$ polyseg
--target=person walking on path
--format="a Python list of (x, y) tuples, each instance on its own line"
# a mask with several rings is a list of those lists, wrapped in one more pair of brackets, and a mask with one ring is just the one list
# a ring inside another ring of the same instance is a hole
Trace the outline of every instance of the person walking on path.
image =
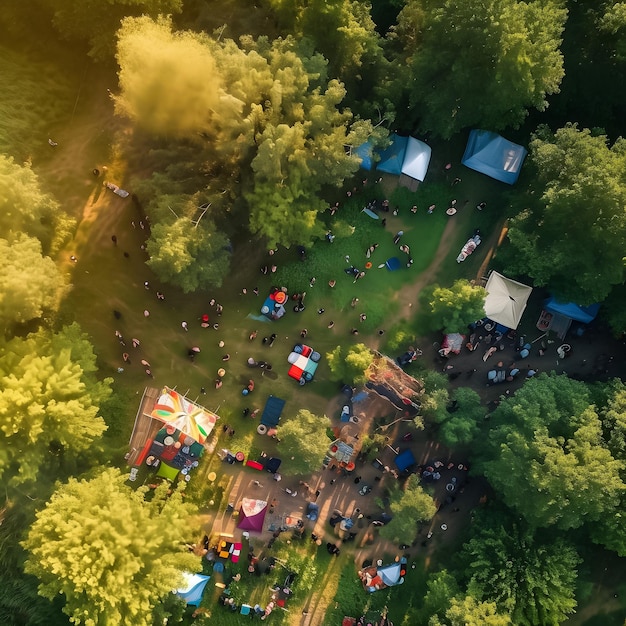
[(403, 230), (401, 230), (396, 233), (396, 234), (393, 241), (394, 245), (397, 245), (404, 234)]

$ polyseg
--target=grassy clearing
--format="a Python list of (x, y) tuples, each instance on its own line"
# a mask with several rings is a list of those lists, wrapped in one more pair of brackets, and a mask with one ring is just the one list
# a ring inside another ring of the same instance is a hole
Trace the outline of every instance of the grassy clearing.
[(0, 152), (14, 156), (18, 162), (23, 162), (43, 154), (47, 154), (52, 150), (47, 142), (48, 137), (57, 137), (57, 133), (68, 121), (68, 114), (72, 109), (73, 88), (71, 75), (60, 73), (54, 62), (17, 52), (5, 44), (0, 44), (0, 81), (4, 87), (0, 103)]

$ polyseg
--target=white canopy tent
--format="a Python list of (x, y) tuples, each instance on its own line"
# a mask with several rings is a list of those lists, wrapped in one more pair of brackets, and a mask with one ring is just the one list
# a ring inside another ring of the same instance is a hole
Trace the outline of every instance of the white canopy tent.
[(511, 329), (517, 329), (528, 300), (532, 291), (531, 287), (507, 278), (492, 270), (485, 287), (487, 294), (484, 305), (486, 317), (499, 324)]
[(415, 191), (419, 183), (424, 181), (427, 173), (432, 151), (431, 147), (425, 143), (409, 136), (402, 166), (399, 184)]

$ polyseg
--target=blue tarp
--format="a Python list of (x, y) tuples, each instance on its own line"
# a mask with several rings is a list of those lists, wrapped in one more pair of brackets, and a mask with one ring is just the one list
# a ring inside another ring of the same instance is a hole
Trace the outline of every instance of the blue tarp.
[(184, 600), (185, 600), (188, 605), (197, 606), (200, 604), (205, 587), (210, 579), (209, 576), (198, 574), (184, 573), (185, 582), (181, 588), (176, 591), (176, 594)]
[(399, 454), (395, 459), (395, 464), (399, 471), (402, 472), (416, 464), (416, 461), (411, 450), (407, 450)]
[(279, 422), (281, 414), (285, 404), (285, 400), (279, 398), (274, 396), (270, 395), (264, 408), (260, 423), (268, 427), (276, 427)]
[(394, 135), (392, 144), (382, 152), (380, 154), (380, 160), (376, 167), (377, 170), (395, 175), (401, 175), (408, 141), (408, 137)]
[(361, 168), (368, 170), (372, 170), (374, 166), (374, 162), (373, 157), (374, 151), (372, 143), (368, 140), (367, 142), (358, 147), (354, 150), (354, 154), (361, 159)]
[(581, 306), (574, 303), (560, 303), (552, 297), (544, 302), (544, 309), (551, 313), (555, 313), (579, 322), (587, 324), (594, 320), (598, 313), (601, 304), (594, 304), (587, 306)]
[(518, 179), (523, 162), (527, 154), (527, 150), (522, 146), (513, 143), (493, 132), (482, 130), (471, 130), (465, 152), (462, 159), (462, 164), (474, 170), (487, 175), (495, 179), (508, 184), (514, 184)]
[(388, 259), (385, 264), (388, 270), (391, 271), (395, 271), (401, 268), (401, 264), (400, 260), (396, 257), (391, 257), (393, 258)]

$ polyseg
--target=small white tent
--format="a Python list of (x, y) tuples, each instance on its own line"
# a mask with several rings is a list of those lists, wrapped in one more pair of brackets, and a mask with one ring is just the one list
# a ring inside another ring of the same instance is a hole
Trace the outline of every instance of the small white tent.
[(507, 278), (492, 270), (485, 287), (487, 294), (484, 305), (486, 317), (497, 323), (510, 329), (516, 329), (519, 324), (532, 290), (531, 287)]
[(419, 183), (424, 181), (429, 166), (432, 150), (427, 144), (409, 136), (402, 166), (399, 184), (415, 191)]

